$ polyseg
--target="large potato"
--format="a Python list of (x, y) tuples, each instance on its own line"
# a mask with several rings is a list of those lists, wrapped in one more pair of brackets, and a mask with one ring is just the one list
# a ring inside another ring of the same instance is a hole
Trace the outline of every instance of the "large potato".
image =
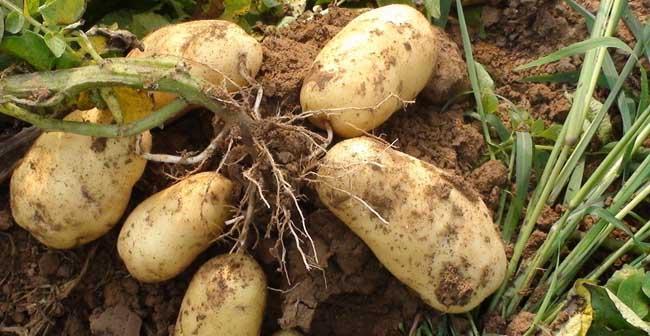
[[(236, 90), (238, 86), (245, 86), (249, 83), (246, 77), (254, 78), (261, 67), (263, 55), (262, 47), (257, 41), (236, 24), (227, 21), (217, 20), (198, 20), (166, 26), (151, 33), (143, 39), (144, 51), (134, 49), (128, 57), (174, 56), (188, 59), (191, 74), (202, 78), (219, 87), (225, 87), (228, 91)], [(154, 92), (154, 99), (156, 108), (160, 108), (175, 98), (174, 94), (163, 92)]]
[(192, 176), (150, 197), (136, 207), (126, 220), (121, 230), (117, 244), (118, 252), (131, 275), (142, 282), (157, 282), (167, 280), (179, 274), (222, 233), (224, 223), (229, 213), (232, 182), (215, 172), (204, 172)]
[(174, 336), (213, 336), (218, 335), (259, 336), (266, 302), (266, 278), (261, 268), (254, 259), (246, 255), (241, 254), (220, 255), (205, 263), (194, 276), (183, 299), (175, 328)]
[(504, 278), (506, 269), (506, 258), (503, 244), (486, 208), (476, 192), (459, 177), (448, 174), (432, 165), (392, 149), (366, 136), (343, 141), (330, 149), (318, 171), (319, 179), (316, 184), (318, 195), (325, 205), (366, 243), (388, 270), (401, 281), (418, 293), (425, 302), (440, 311), (454, 313), (469, 311), (500, 286)]
[[(63, 249), (72, 248), (91, 241), (108, 232), (120, 219), (127, 207), (133, 186), (143, 173), (147, 161), (135, 154), (135, 137), (105, 139), (60, 132), (48, 132), (38, 138), (12, 176), (10, 189), (12, 213), (16, 223), (30, 232), (40, 241), (49, 247)], [(110, 112), (94, 109), (86, 111), (76, 111), (66, 116), (66, 120), (106, 124), (111, 122), (112, 117)], [(143, 135), (143, 144), (147, 151), (151, 143), (151, 138), (148, 132)]]
[(329, 121), (336, 134), (345, 137), (357, 136), (380, 125), (402, 106), (401, 100), (412, 100), (425, 86), (432, 72), (437, 56), (436, 38), (430, 24), (422, 14), (412, 7), (405, 5), (390, 5), (366, 12), (354, 19), (337, 34), (319, 53), (310, 72), (305, 79), (301, 91), (301, 104), (304, 111), (321, 111), (310, 120), (320, 127), (324, 127), (324, 122)]

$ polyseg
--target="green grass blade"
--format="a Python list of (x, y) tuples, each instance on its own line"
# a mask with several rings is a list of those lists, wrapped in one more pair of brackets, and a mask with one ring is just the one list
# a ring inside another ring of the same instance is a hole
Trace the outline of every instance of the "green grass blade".
[(568, 203), (575, 195), (581, 187), (584, 173), (585, 163), (584, 159), (579, 162), (571, 175), (571, 177), (567, 185), (567, 190), (565, 191), (565, 195), (564, 204)]
[(515, 155), (516, 159), (515, 176), (516, 180), (515, 193), (511, 202), (503, 227), (502, 235), (505, 242), (509, 242), (514, 234), (515, 229), (519, 222), (525, 200), (528, 193), (528, 189), (533, 157), (533, 143), (530, 134), (526, 132), (516, 132)]
[(639, 99), (639, 103), (637, 107), (637, 114), (639, 114), (644, 110), (650, 105), (650, 84), (648, 78), (647, 72), (643, 66), (640, 66), (641, 78), (641, 91)]
[(587, 40), (575, 43), (534, 61), (515, 68), (516, 71), (538, 66), (557, 61), (563, 58), (579, 54), (582, 54), (597, 48), (616, 48), (624, 51), (629, 54), (632, 54), (632, 50), (629, 46), (619, 39), (611, 36), (606, 36), (602, 37), (596, 37), (588, 39)]
[(492, 143), (485, 116), (484, 108), (482, 102), (482, 91), (479, 82), (470, 39), (461, 1), (460, 0), (456, 0), (458, 19), (461, 32), (465, 56), (467, 64), (469, 76), (477, 107), (477, 111), (481, 117), (483, 134), (487, 144), (489, 153), (491, 159), (495, 159), (495, 155), (491, 147)]

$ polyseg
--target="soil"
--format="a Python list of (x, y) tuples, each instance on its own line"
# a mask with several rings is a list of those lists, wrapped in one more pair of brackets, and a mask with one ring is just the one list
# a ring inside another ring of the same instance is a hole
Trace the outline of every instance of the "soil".
[[(40, 335), (168, 335), (173, 328), (183, 295), (192, 275), (209, 257), (229, 251), (229, 243), (217, 244), (206, 251), (180, 276), (160, 284), (142, 284), (131, 278), (117, 255), (115, 244), (119, 226), (97, 241), (69, 251), (49, 250), (12, 222), (9, 208), (7, 183), (0, 181), (0, 336), (28, 328)], [(321, 205), (311, 190), (306, 190), (309, 201), (302, 201), (307, 217), (307, 227), (316, 245), (318, 268), (306, 271), (295, 246), (288, 242), (287, 262), (288, 278), (281, 274), (276, 260), (274, 239), (261, 239), (252, 251), (269, 276), (269, 297), (263, 335), (268, 335), (281, 327), (294, 327), (309, 335), (404, 335), (399, 330), (400, 325), (409, 326), (419, 313), (432, 319), (437, 315), (384, 269), (364, 243)], [(493, 0), (484, 9), (482, 19), (487, 33), (481, 38), (477, 29), (472, 32), (475, 59), (483, 64), (496, 82), (496, 92), (547, 124), (564, 121), (570, 105), (563, 93), (571, 89), (571, 84), (545, 84), (522, 81), (527, 76), (579, 69), (581, 59), (574, 57), (532, 70), (517, 72), (513, 68), (587, 37), (584, 21), (561, 1), (552, 0), (510, 1)], [(470, 189), (495, 211), (501, 188), (510, 188), (506, 167), (500, 162), (487, 160), (486, 148), (478, 122), (463, 115), (472, 106), (463, 100), (446, 108), (419, 101), (396, 114), (373, 134), (395, 145), (400, 150), (463, 177)], [(334, 8), (329, 15), (299, 20), (280, 30), (265, 28), (262, 42), (265, 60), (257, 79), (264, 87), (264, 113), (299, 113), (299, 89), (320, 48), (356, 15), (358, 11)], [(213, 130), (209, 113), (196, 111), (155, 132), (154, 152), (179, 153), (200, 150), (207, 145)], [(143, 178), (136, 186), (129, 210), (149, 195), (173, 183), (175, 179), (189, 173), (192, 168), (150, 163)], [(483, 320), (486, 330), (521, 336), (532, 320), (532, 314), (523, 312), (509, 322), (488, 314)], [(525, 257), (533, 253), (562, 209), (548, 207), (526, 249)], [(462, 294), (468, 291), (451, 265), (444, 274), (447, 291)], [(0, 117), (0, 141), (15, 135), (23, 127)], [(650, 13), (648, 0), (631, 0), (633, 12), (646, 19)], [(274, 148), (287, 164), (302, 152), (286, 149), (278, 142)], [(237, 164), (233, 162), (223, 172), (236, 182), (244, 180)], [(452, 19), (446, 31), (460, 44), (459, 28)], [(506, 124), (510, 119), (507, 103), (502, 103), (497, 111)], [(591, 9), (598, 7), (595, 0), (578, 1)], [(210, 17), (209, 11), (200, 15)]]

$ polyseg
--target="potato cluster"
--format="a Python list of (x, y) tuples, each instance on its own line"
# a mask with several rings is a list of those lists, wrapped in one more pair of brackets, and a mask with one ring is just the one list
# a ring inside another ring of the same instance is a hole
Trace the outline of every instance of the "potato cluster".
[[(362, 135), (376, 128), (420, 93), (434, 102), (464, 87), (464, 65), (458, 53), (449, 60), (447, 42), (419, 11), (405, 5), (392, 5), (365, 12), (350, 22), (321, 50), (303, 84), (300, 97), (303, 110), (314, 112), (310, 120), (320, 128), (330, 128), (337, 135), (347, 139), (331, 147), (319, 166), (314, 186), (321, 201), (368, 245), (385, 267), (398, 279), (418, 293), (425, 303), (443, 312), (457, 313), (472, 310), (497, 288), (504, 279), (506, 260), (503, 244), (482, 200), (459, 178)], [(15, 171), (11, 181), (11, 206), (15, 221), (48, 247), (69, 249), (99, 238), (124, 218), (116, 248), (131, 275), (142, 282), (161, 282), (179, 275), (222, 234), (234, 204), (233, 181), (215, 172), (197, 173), (147, 198), (126, 215), (131, 192), (145, 169), (146, 161), (136, 153), (136, 137), (107, 139), (54, 132), (42, 134)], [(260, 335), (266, 300), (266, 277), (256, 260), (243, 254), (218, 255), (205, 263), (194, 275), (182, 303), (174, 335)], [(143, 39), (144, 50), (134, 50), (129, 57), (180, 56), (189, 64), (191, 74), (234, 92), (255, 77), (262, 63), (262, 46), (232, 22), (205, 20), (166, 26)], [(94, 109), (73, 112), (65, 119), (104, 124), (113, 122), (110, 112)], [(176, 96), (165, 92), (153, 92), (156, 108), (169, 103)], [(151, 135), (141, 134), (139, 146), (147, 151), (151, 145)], [(299, 335), (298, 331), (286, 330), (275, 335)]]

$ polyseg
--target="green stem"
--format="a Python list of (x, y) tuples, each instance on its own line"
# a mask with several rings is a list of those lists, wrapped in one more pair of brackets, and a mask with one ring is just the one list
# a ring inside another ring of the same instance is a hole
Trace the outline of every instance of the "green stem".
[(176, 99), (150, 115), (142, 119), (132, 123), (120, 125), (115, 124), (107, 125), (61, 120), (46, 117), (30, 112), (11, 103), (0, 104), (0, 112), (29, 123), (37, 127), (46, 131), (58, 131), (96, 137), (123, 137), (136, 135), (161, 125), (167, 120), (175, 115), (189, 106), (183, 99)]
[[(177, 59), (164, 58), (160, 59), (140, 59), (116, 58), (106, 60), (102, 64), (92, 65), (77, 68), (5, 77), (0, 80), (0, 104), (2, 104), (2, 112), (49, 129), (96, 136), (121, 136), (157, 126), (174, 115), (174, 111), (185, 108), (188, 103), (205, 107), (215, 113), (227, 123), (240, 125), (245, 133), (249, 129), (252, 120), (248, 115), (237, 110), (224, 108), (212, 95), (215, 90), (209, 82), (190, 76), (184, 67), (180, 66)], [(130, 124), (120, 125), (81, 125), (48, 118), (28, 111), (18, 106), (50, 107), (55, 106), (67, 98), (78, 94), (86, 90), (113, 86), (126, 86), (138, 89), (172, 92), (182, 97), (185, 101), (179, 101), (142, 120)], [(42, 92), (45, 98), (33, 98), (35, 92)]]

